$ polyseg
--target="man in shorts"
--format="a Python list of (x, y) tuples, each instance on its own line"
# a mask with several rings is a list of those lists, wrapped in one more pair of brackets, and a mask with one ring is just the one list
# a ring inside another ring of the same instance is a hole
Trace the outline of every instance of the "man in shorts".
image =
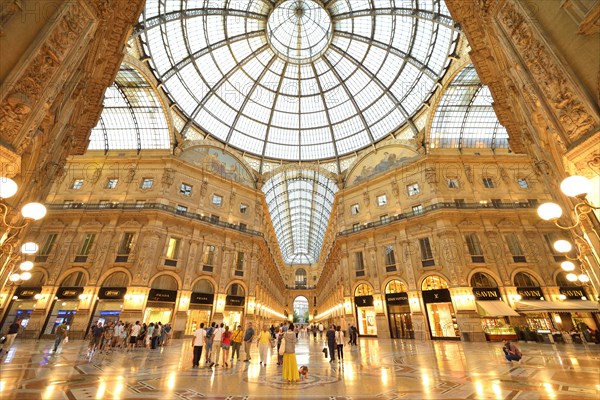
[(138, 336), (140, 332), (141, 327), (139, 321), (136, 321), (134, 325), (131, 328), (130, 332), (130, 336), (128, 346), (128, 352), (129, 350), (130, 349), (135, 349), (135, 348), (137, 341)]

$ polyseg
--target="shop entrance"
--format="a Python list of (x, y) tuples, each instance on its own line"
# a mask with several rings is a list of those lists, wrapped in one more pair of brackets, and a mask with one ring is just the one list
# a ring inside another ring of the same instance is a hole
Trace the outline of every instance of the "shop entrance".
[(438, 276), (429, 276), (423, 281), (422, 288), (422, 294), (426, 312), (430, 334), (432, 339), (460, 340), (460, 333), (456, 317), (447, 283), (444, 279)]

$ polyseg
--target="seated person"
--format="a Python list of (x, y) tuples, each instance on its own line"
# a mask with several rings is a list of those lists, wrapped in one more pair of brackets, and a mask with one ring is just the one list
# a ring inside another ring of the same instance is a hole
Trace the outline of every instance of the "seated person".
[(503, 350), (506, 360), (510, 363), (513, 361), (518, 361), (522, 358), (522, 354), (518, 347), (507, 339), (503, 339)]

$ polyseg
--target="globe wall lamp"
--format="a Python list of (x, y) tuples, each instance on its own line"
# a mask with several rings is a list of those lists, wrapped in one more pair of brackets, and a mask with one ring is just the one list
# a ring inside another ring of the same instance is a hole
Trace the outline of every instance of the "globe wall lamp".
[[(557, 252), (565, 254), (568, 260), (561, 263), (561, 268), (565, 271), (569, 272), (566, 277), (569, 281), (574, 282), (578, 281), (582, 283), (586, 283), (590, 281), (589, 275), (583, 273), (575, 274), (576, 265), (572, 261), (579, 261), (582, 269), (587, 266), (587, 261), (582, 254), (587, 253), (582, 249), (592, 248), (589, 241), (584, 235), (580, 233), (580, 229), (585, 216), (590, 213), (600, 208), (591, 204), (586, 197), (592, 190), (592, 183), (586, 178), (582, 176), (570, 176), (562, 181), (560, 185), (561, 191), (568, 196), (580, 200), (574, 205), (573, 212), (575, 219), (574, 224), (570, 225), (563, 225), (558, 222), (563, 214), (563, 210), (560, 205), (551, 202), (545, 203), (539, 206), (537, 211), (540, 218), (547, 221), (553, 222), (556, 227), (568, 231), (574, 236), (576, 249), (575, 248), (576, 258), (569, 257), (568, 253), (574, 249), (573, 245), (570, 241), (562, 239), (558, 240), (553, 243), (553, 247)], [(600, 265), (597, 255), (592, 251), (590, 251), (596, 262)], [(592, 272), (594, 268), (589, 268)]]

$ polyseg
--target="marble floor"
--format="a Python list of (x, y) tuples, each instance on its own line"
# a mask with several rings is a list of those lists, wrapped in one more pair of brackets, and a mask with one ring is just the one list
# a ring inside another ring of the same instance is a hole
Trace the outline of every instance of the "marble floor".
[(525, 355), (521, 362), (509, 364), (504, 360), (499, 343), (477, 343), (375, 339), (361, 339), (357, 348), (345, 347), (343, 364), (330, 363), (323, 356), (322, 345), (302, 338), (297, 348), (298, 365), (309, 365), (309, 378), (297, 384), (284, 383), (274, 354), (266, 367), (259, 366), (257, 348), (253, 346), (251, 363), (237, 362), (230, 368), (192, 368), (191, 340), (175, 340), (168, 346), (155, 351), (139, 349), (131, 353), (116, 351), (111, 354), (95, 354), (91, 359), (86, 356), (87, 345), (81, 340), (65, 344), (56, 354), (49, 353), (53, 341), (17, 340), (11, 350), (0, 361), (0, 399), (308, 399), (500, 399), (600, 399), (600, 345), (556, 344), (518, 344)]

